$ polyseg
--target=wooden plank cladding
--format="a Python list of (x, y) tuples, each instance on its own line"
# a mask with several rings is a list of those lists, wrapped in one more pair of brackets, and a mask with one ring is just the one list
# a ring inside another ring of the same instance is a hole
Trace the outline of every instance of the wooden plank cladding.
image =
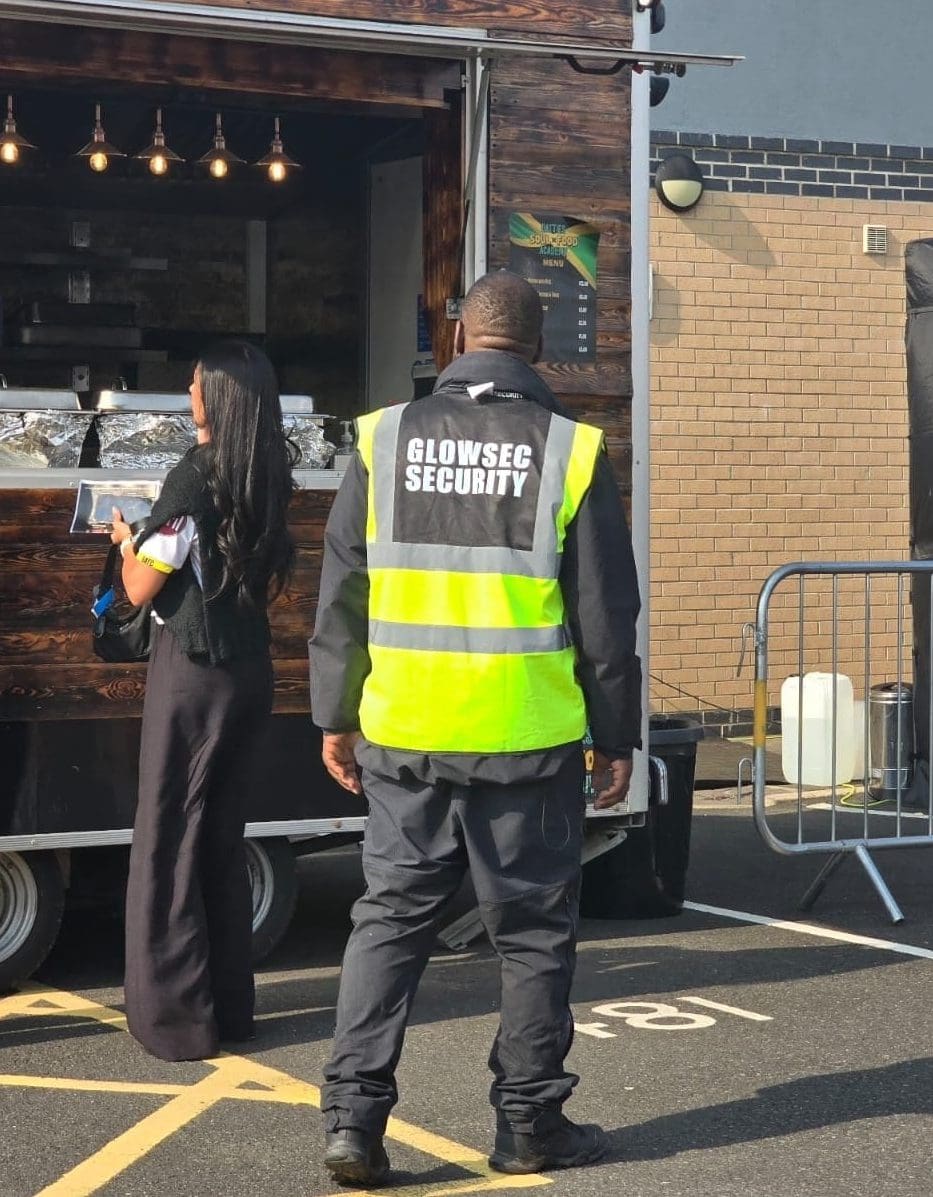
[[(74, 500), (73, 489), (6, 489), (0, 492), (0, 720), (133, 717), (141, 715), (146, 665), (111, 665), (99, 661), (90, 649), (90, 592), (100, 575), (107, 543), (101, 538), (81, 539), (68, 534)], [(289, 590), (271, 609), (276, 679), (276, 712), (305, 714), (309, 709), (306, 641), (312, 629), (318, 589), (324, 527), (335, 491), (299, 491), (293, 500), (290, 524), (298, 546), (298, 564)]]
[(619, 0), (608, 0), (603, 5), (591, 0), (574, 3), (567, 0), (205, 0), (214, 7), (247, 8), (260, 11), (310, 14), (332, 18), (476, 27), (514, 33), (547, 33), (552, 36), (589, 38), (631, 44), (630, 8)]
[(620, 483), (628, 491), (631, 481), (630, 419), (631, 376), (630, 221), (630, 85), (627, 71), (615, 76), (580, 75), (566, 63), (506, 58), (494, 64), (491, 91), (490, 138), (490, 266), (501, 267), (509, 264), (508, 220), (514, 211), (529, 211), (537, 215), (571, 216), (591, 221), (600, 231), (597, 289), (597, 357), (593, 363), (550, 363), (545, 359), (538, 368), (551, 386), (582, 419), (589, 419), (603, 428)]
[(318, 101), (419, 108), (445, 107), (445, 89), (459, 87), (459, 65), (396, 55), (284, 46), (258, 48), (246, 42), (105, 29), (64, 27), (39, 23), (0, 21), (0, 72), (12, 87), (18, 80), (53, 80), (86, 83), (89, 78), (116, 83), (197, 88)]

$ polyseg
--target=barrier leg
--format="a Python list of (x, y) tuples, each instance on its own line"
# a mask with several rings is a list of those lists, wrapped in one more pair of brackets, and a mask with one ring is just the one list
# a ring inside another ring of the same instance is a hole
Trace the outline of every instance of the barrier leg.
[(864, 844), (860, 844), (855, 848), (855, 853), (886, 908), (893, 924), (898, 924), (904, 921), (904, 916)]
[(844, 861), (847, 855), (847, 851), (840, 851), (832, 855), (820, 871), (799, 902), (799, 910), (810, 910), (824, 890), (829, 879)]

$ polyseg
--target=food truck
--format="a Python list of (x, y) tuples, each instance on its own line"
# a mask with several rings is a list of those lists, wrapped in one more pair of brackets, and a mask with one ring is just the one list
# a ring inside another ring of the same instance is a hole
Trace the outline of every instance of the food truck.
[[(518, 270), (538, 288), (546, 309), (544, 378), (575, 414), (602, 427), (630, 510), (644, 592), (647, 578), (648, 76), (726, 60), (649, 52), (648, 5), (612, 0), (528, 4), (474, 0), (216, 0), (200, 3), (121, 0), (0, 0), (0, 89), (7, 111), (0, 149), (0, 724), (0, 990), (35, 971), (55, 941), (68, 884), (131, 840), (145, 664), (107, 664), (92, 653), (90, 603), (108, 549), (104, 526), (114, 499), (142, 503), (193, 438), (185, 393), (198, 349), (219, 336), (249, 337), (265, 347), (279, 372), (286, 423), (302, 450), (291, 517), (299, 559), (291, 586), (272, 608), (276, 695), (262, 790), (251, 803), (247, 825), (257, 956), (277, 942), (292, 912), (295, 854), (361, 836), (366, 808), (327, 779), (309, 715), (307, 641), (313, 621), (326, 517), (352, 446), (352, 420), (367, 409), (423, 396), (450, 358), (458, 301), (475, 277), (496, 266)], [(641, 753), (629, 801), (608, 816), (591, 812), (605, 844), (644, 823), (651, 793), (647, 755)]]

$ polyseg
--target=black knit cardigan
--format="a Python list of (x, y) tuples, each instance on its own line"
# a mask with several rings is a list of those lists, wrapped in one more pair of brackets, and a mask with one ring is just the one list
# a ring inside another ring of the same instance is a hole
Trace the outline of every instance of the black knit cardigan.
[(203, 588), (198, 583), (189, 557), (181, 568), (170, 576), (152, 604), (156, 613), (176, 638), (185, 653), (194, 658), (203, 658), (215, 665), (267, 651), (271, 640), (266, 610), (241, 606), (231, 588), (219, 593), (222, 574), (222, 561), (217, 541), (220, 518), (212, 498), (203, 464), (203, 450), (197, 446), (190, 450), (166, 477), (160, 494), (136, 542), (137, 548), (166, 523), (183, 515), (193, 518), (198, 532)]

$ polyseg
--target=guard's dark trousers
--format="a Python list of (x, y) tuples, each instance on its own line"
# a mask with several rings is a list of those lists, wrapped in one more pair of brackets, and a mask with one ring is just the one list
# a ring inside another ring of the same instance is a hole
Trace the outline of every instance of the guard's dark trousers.
[(343, 962), (333, 1055), (326, 1069), (322, 1103), (326, 1131), (353, 1128), (381, 1135), (397, 1096), (395, 1076), (412, 999), (434, 943), (440, 915), (469, 867), (485, 927), (501, 963), (500, 1026), (488, 1061), (494, 1076), (490, 1097), (499, 1119), (520, 1131), (533, 1131), (536, 1119), (559, 1110), (579, 1078), (563, 1069), (573, 1035), (569, 996), (574, 969), (584, 808), (582, 751), (574, 753), (555, 777), (529, 784), (463, 786), (390, 781), (364, 771), (362, 782), (371, 809), (362, 852), (367, 890), (354, 906), (352, 931)]
[(245, 804), (255, 775), (257, 746), (272, 707), (272, 672), (268, 654), (214, 666), (187, 657), (169, 630), (154, 625), (142, 727), (139, 797), (130, 862), (126, 917), (126, 1007), (129, 1031), (153, 1054), (167, 1060), (196, 1059), (216, 1054), (219, 1039), (247, 1037), (253, 1030), (254, 987), (251, 958), (251, 900), (243, 839)]

